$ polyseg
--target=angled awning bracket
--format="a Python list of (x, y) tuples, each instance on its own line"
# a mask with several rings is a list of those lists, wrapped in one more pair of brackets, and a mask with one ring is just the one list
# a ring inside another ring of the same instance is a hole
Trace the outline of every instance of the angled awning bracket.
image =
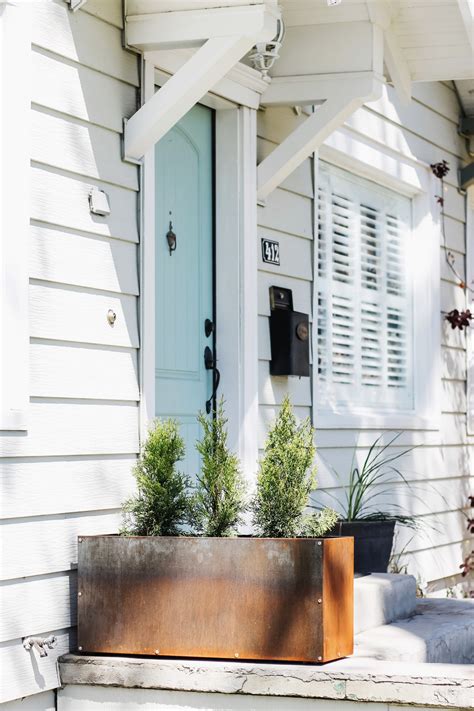
[[(279, 185), (308, 157), (318, 149), (327, 137), (364, 103), (379, 98), (384, 80), (372, 71), (352, 77), (346, 74), (337, 80), (334, 75), (313, 78), (312, 85), (308, 76), (303, 81), (290, 83), (288, 87), (291, 92), (291, 99), (301, 98), (294, 104), (309, 103), (309, 96), (313, 96), (311, 103), (321, 103), (316, 110), (274, 149), (257, 167), (257, 178), (258, 200), (262, 201)], [(278, 103), (278, 91), (283, 87), (272, 82), (263, 99), (266, 104)]]
[[(146, 22), (143, 28), (142, 45), (152, 49), (169, 48), (171, 40), (177, 46), (181, 32), (182, 42), (187, 46), (198, 46), (197, 50), (179, 70), (126, 122), (124, 130), (124, 159), (136, 162), (200, 100), (205, 94), (211, 90), (258, 41), (268, 41), (276, 35), (278, 14), (263, 4), (246, 7), (245, 24), (235, 21), (232, 26), (233, 8), (224, 8), (218, 13), (217, 22), (209, 22), (207, 26), (201, 22), (197, 23), (195, 30), (183, 21), (182, 15), (197, 14), (193, 12), (166, 13), (167, 33), (163, 36), (159, 25), (157, 25), (155, 42), (151, 37)], [(128, 34), (127, 41), (134, 40), (136, 46), (140, 47), (140, 39), (134, 27), (135, 34)], [(227, 18), (227, 30), (223, 26), (222, 13), (230, 12)], [(216, 18), (216, 13), (210, 11), (209, 19)], [(207, 39), (202, 37), (207, 30)]]

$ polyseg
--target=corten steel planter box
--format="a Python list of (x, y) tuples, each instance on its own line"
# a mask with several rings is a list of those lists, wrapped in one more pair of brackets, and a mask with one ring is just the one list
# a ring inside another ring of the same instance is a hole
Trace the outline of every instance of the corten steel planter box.
[(78, 647), (81, 652), (284, 661), (324, 662), (349, 655), (353, 652), (353, 539), (348, 537), (316, 539), (288, 539), (92, 536), (79, 538), (78, 595)]

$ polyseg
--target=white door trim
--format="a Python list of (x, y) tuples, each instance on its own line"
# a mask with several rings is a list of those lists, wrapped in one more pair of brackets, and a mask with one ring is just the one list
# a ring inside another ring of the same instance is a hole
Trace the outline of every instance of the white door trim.
[[(204, 103), (216, 108), (216, 305), (216, 350), (221, 379), (218, 395), (224, 395), (229, 429), (229, 445), (240, 457), (245, 477), (252, 478), (256, 469), (258, 454), (257, 434), (258, 418), (258, 335), (257, 296), (258, 279), (256, 193), (256, 111), (248, 107), (235, 105), (230, 109), (228, 101), (216, 105), (214, 97), (204, 97)], [(140, 272), (141, 293), (140, 306), (141, 349), (140, 354), (140, 399), (141, 439), (145, 436), (148, 425), (155, 417), (155, 249), (155, 201), (154, 147), (145, 154), (142, 166)], [(155, 68), (153, 63), (143, 59), (143, 82), (144, 100), (155, 92)]]

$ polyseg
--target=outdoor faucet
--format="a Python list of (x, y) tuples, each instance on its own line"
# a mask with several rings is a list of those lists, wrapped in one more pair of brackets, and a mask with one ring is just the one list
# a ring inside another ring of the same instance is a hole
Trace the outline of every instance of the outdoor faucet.
[(44, 657), (48, 656), (47, 649), (53, 649), (57, 643), (57, 639), (53, 634), (45, 638), (37, 637), (28, 637), (23, 640), (23, 646), (26, 651), (30, 651), (32, 649), (36, 649), (38, 652), (40, 657)]

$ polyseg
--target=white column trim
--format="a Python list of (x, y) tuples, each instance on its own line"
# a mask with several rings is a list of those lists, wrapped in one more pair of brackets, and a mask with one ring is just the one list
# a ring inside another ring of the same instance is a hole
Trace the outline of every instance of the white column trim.
[[(140, 330), (139, 371), (140, 393), (140, 434), (142, 441), (146, 436), (148, 425), (155, 417), (155, 260), (155, 152), (154, 145), (145, 153), (141, 173), (141, 216), (139, 274), (140, 278), (140, 306), (139, 310)], [(144, 101), (149, 100), (155, 92), (154, 65), (145, 54), (142, 63), (142, 92)]]
[(257, 427), (258, 423), (258, 319), (256, 307), (258, 284), (256, 189), (256, 111), (245, 106), (233, 110), (217, 111), (216, 116), (216, 243), (217, 333), (217, 359), (221, 374), (220, 392), (226, 400), (226, 409), (229, 419), (229, 445), (239, 456), (245, 476), (251, 485), (256, 471), (258, 455)]

